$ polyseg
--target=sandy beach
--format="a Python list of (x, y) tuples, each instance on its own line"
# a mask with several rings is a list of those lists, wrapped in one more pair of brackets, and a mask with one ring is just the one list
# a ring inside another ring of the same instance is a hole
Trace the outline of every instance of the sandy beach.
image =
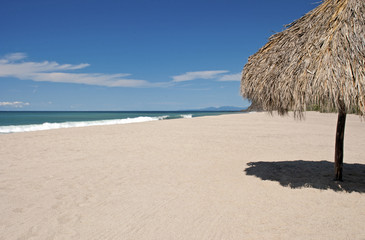
[(337, 115), (308, 112), (304, 121), (295, 120), (291, 117), (272, 116), (266, 113), (239, 114), (105, 126), (62, 129), (0, 135), (0, 240), (38, 239), (190, 239), (365, 239), (365, 122), (355, 115), (348, 115), (345, 134), (344, 183), (332, 182), (334, 174), (333, 163)]

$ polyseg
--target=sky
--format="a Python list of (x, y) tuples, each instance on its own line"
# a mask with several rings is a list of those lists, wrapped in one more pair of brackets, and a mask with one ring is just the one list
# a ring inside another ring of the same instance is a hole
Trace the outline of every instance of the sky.
[(318, 0), (208, 0), (39, 0), (0, 0), (0, 110), (123, 111), (146, 111), (196, 109), (208, 107), (235, 106), (245, 108), (250, 102), (240, 96), (240, 74), (249, 57), (267, 42), (270, 36), (283, 30), (286, 25), (301, 17), (319, 4)]

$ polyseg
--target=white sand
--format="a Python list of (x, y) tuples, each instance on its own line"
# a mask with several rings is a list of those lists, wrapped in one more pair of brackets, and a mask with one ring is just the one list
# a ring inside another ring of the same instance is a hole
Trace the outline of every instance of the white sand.
[(345, 134), (344, 181), (340, 186), (332, 181), (334, 172), (333, 165), (334, 145), (337, 116), (333, 114), (322, 114), (310, 112), (305, 121), (297, 121), (290, 117), (272, 117), (265, 113), (240, 114), (109, 126), (78, 128), (0, 135), (0, 239), (200, 239), (365, 239), (365, 123), (357, 116), (348, 115)]

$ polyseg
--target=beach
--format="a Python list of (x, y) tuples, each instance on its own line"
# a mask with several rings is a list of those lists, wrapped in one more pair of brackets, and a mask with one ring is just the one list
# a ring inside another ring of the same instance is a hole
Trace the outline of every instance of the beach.
[(292, 116), (282, 117), (263, 113), (248, 113), (114, 125), (72, 128), (7, 134), (0, 134), (0, 239), (204, 239), (365, 239), (365, 122), (355, 115), (348, 115), (346, 124), (344, 162), (344, 182), (333, 182), (334, 168), (333, 164), (337, 115), (330, 113), (307, 112), (303, 121), (295, 120)]

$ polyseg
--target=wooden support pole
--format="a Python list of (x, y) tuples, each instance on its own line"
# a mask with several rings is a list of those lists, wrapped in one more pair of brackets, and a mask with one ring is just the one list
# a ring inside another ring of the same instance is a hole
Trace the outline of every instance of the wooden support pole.
[(342, 181), (343, 160), (344, 135), (345, 129), (346, 117), (346, 113), (344, 110), (340, 110), (338, 114), (338, 118), (336, 135), (335, 154), (335, 180), (338, 181)]

